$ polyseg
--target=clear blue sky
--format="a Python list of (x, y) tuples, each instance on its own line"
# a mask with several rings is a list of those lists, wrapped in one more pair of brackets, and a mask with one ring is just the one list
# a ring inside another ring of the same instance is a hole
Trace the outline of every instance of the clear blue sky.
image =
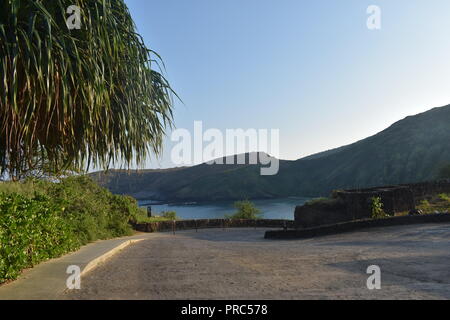
[[(176, 103), (175, 122), (177, 127), (192, 129), (194, 120), (202, 120), (207, 128), (280, 128), (282, 159), (293, 159), (354, 142), (383, 130), (391, 124), (407, 116), (450, 103), (450, 0), (370, 0), (172, 0), (126, 0), (139, 31), (149, 47), (161, 54), (167, 67), (167, 77), (185, 104)], [(367, 15), (366, 10), (369, 5), (378, 5), (382, 11), (382, 30), (372, 31), (366, 27)], [(171, 143), (167, 142), (165, 156), (158, 162), (149, 163), (147, 167), (171, 167), (170, 156)]]

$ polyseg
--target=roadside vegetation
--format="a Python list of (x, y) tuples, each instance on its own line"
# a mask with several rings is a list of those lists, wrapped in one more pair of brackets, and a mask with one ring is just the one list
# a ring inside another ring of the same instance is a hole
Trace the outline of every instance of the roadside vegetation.
[(30, 180), (14, 183), (8, 182), (0, 183), (0, 283), (9, 280), (15, 279), (23, 269), (28, 268), (48, 259), (58, 257), (66, 253), (73, 251), (90, 242), (98, 240), (130, 235), (134, 232), (130, 223), (135, 222), (140, 210), (135, 199), (125, 196), (113, 195), (107, 190), (99, 186), (86, 176), (66, 178), (58, 183), (40, 180)]

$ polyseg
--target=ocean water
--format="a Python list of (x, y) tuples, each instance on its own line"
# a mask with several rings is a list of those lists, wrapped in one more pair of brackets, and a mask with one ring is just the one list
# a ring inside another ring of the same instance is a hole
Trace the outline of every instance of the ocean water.
[[(143, 207), (150, 205), (154, 216), (163, 211), (175, 211), (180, 219), (208, 219), (223, 218), (228, 214), (232, 214), (236, 211), (233, 206), (234, 201), (226, 202), (203, 203), (191, 204), (181, 204), (171, 205), (165, 204), (151, 205), (152, 200), (140, 200), (139, 205)], [(295, 207), (303, 204), (312, 198), (303, 198), (291, 197), (289, 198), (262, 200), (252, 200), (256, 207), (260, 209), (263, 214), (263, 218), (268, 219), (281, 219), (294, 220), (294, 215)]]

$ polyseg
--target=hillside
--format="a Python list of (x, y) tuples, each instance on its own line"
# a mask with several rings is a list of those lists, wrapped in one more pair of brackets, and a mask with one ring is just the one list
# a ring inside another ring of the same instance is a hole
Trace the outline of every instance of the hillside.
[(328, 195), (333, 189), (356, 188), (433, 180), (442, 165), (450, 163), (450, 105), (403, 119), (380, 133), (350, 145), (324, 152), (294, 161), (280, 161), (280, 170), (277, 176), (260, 176), (258, 165), (210, 165), (204, 164), (192, 167), (163, 170), (148, 170), (132, 173), (112, 170), (108, 174), (98, 173), (91, 174), (100, 184), (109, 188), (113, 193), (128, 194), (141, 198), (169, 201), (202, 201), (231, 200), (247, 198), (269, 198), (293, 196), (315, 196)]

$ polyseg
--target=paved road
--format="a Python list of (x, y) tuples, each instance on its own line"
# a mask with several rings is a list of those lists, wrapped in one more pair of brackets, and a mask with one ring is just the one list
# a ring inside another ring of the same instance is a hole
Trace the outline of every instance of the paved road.
[[(143, 241), (130, 247), (97, 268), (82, 279), (81, 290), (67, 293), (63, 299), (425, 299), (450, 299), (450, 224), (440, 224), (383, 228), (307, 240), (291, 241), (263, 240), (264, 230), (245, 229), (219, 230), (205, 230), (196, 232), (184, 232), (176, 234), (156, 234), (148, 240)], [(366, 284), (368, 276), (366, 272), (369, 265), (379, 265), (382, 273), (382, 290), (368, 291)]]

